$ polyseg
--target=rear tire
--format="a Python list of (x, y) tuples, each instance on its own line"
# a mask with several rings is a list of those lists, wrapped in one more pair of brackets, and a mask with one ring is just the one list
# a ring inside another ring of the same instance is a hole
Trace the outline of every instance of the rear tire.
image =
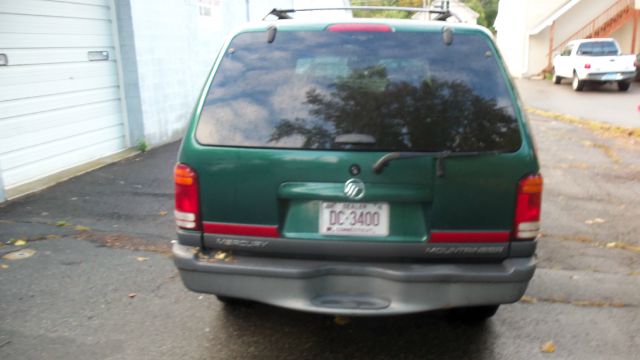
[(572, 87), (574, 91), (583, 91), (585, 83), (585, 82), (581, 80), (579, 80), (577, 73), (574, 72), (573, 78), (572, 81)]
[(449, 313), (449, 317), (453, 320), (469, 324), (475, 324), (482, 323), (490, 318), (495, 315), (500, 305), (485, 305), (483, 306), (478, 306), (466, 307), (451, 309)]
[(627, 81), (619, 81), (618, 83), (617, 81), (618, 90), (623, 92), (629, 90), (631, 83)]
[(563, 78), (557, 75), (554, 67), (552, 74), (552, 79), (553, 83), (557, 85), (561, 84)]

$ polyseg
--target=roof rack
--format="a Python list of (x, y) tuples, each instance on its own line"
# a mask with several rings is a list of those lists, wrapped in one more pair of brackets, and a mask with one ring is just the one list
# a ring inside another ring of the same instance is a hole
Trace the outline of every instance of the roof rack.
[(431, 20), (444, 21), (452, 17), (456, 18), (460, 22), (462, 21), (456, 14), (451, 12), (448, 7), (442, 6), (442, 8), (426, 8), (404, 7), (382, 6), (353, 6), (349, 7), (338, 7), (316, 8), (290, 9), (280, 9), (274, 8), (262, 18), (266, 20), (268, 16), (273, 15), (279, 20), (293, 19), (289, 14), (298, 12), (317, 11), (353, 10), (378, 11), (390, 10), (395, 11), (418, 12), (432, 14), (437, 14), (437, 16)]

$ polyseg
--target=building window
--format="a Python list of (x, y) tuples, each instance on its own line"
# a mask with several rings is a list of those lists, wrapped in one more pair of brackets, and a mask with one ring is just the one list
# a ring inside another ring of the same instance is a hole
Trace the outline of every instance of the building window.
[(211, 16), (212, 14), (212, 7), (214, 6), (218, 6), (219, 4), (219, 0), (198, 0), (198, 4), (199, 14), (201, 16)]

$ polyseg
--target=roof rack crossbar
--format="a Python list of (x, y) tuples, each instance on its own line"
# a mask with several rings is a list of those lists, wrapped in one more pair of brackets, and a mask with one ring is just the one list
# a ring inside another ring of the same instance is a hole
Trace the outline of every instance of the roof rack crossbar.
[(382, 6), (353, 6), (349, 7), (337, 7), (315, 8), (289, 9), (280, 9), (274, 8), (262, 18), (266, 20), (268, 16), (273, 15), (279, 20), (292, 19), (290, 13), (313, 11), (357, 10), (372, 11), (386, 11), (390, 10), (395, 11), (418, 12), (432, 14), (437, 14), (434, 20), (444, 21), (451, 17), (455, 18), (459, 21), (461, 21), (459, 17), (454, 13), (447, 9), (437, 8), (426, 8), (404, 7)]

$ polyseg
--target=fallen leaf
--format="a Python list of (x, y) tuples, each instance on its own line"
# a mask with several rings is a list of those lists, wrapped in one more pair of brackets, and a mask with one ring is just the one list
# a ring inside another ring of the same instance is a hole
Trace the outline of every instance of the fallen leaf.
[(158, 213), (160, 216), (166, 216), (168, 212), (163, 210)]
[(538, 302), (538, 299), (532, 296), (528, 296), (526, 295), (522, 297), (520, 301), (524, 303), (534, 304)]
[(135, 293), (129, 293), (128, 296), (131, 300), (132, 299), (136, 297), (138, 295)]
[(612, 248), (621, 249), (633, 252), (640, 253), (640, 246), (631, 245), (623, 242), (610, 242), (605, 245), (606, 248)]
[(604, 307), (604, 302), (591, 301), (587, 300), (574, 300), (569, 303), (576, 306), (589, 307)]
[(19, 260), (31, 257), (32, 256), (36, 253), (36, 251), (32, 249), (26, 248), (20, 250), (11, 252), (4, 255), (2, 258), (8, 260)]
[(540, 347), (540, 351), (544, 353), (553, 353), (556, 351), (556, 347), (553, 341), (549, 341), (545, 343)]
[(14, 245), (17, 246), (25, 246), (27, 243), (27, 241), (22, 239), (19, 239), (15, 241)]
[(223, 251), (219, 251), (214, 255), (214, 259), (219, 260), (224, 260), (229, 255), (225, 252)]
[(334, 323), (339, 326), (344, 326), (350, 323), (351, 322), (350, 318), (342, 316), (336, 316), (334, 319)]
[(61, 236), (57, 235), (49, 234), (51, 235), (47, 235), (46, 238), (46, 239), (51, 240), (55, 239), (59, 239), (60, 237)]
[(60, 227), (64, 227), (72, 225), (66, 221), (62, 220), (55, 222), (55, 226)]
[(136, 256), (136, 260), (140, 262), (148, 261), (150, 259), (147, 257), (138, 256), (137, 258)]
[(8, 269), (9, 267), (9, 265), (7, 264), (0, 264), (0, 269)]
[(74, 230), (77, 231), (89, 231), (92, 229), (90, 228), (85, 226), (79, 225), (78, 225), (74, 227)]
[(585, 221), (585, 224), (591, 225), (596, 224), (601, 224), (607, 222), (604, 219), (600, 218), (595, 218), (593, 219), (589, 219)]

